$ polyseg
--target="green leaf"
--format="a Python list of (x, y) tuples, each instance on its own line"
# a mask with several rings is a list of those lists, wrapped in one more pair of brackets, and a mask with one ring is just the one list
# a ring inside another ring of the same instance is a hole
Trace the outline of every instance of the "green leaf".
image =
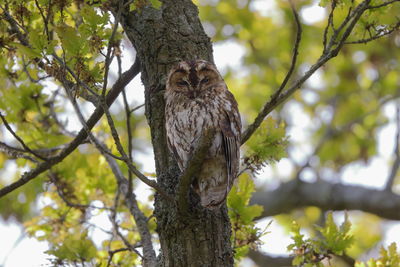
[(291, 231), (292, 237), (290, 237), (294, 240), (294, 244), (288, 246), (288, 250), (294, 249), (296, 247), (300, 248), (303, 244), (304, 246), (304, 242), (303, 237), (305, 236), (300, 233), (300, 228), (298, 224), (294, 221), (293, 220), (292, 225)]
[(37, 49), (28, 47), (18, 43), (13, 43), (12, 45), (16, 47), (22, 55), (26, 56), (30, 59), (39, 58), (41, 58), (41, 54), (39, 50)]
[(228, 196), (228, 205), (233, 212), (237, 213), (246, 224), (253, 220), (256, 217), (260, 216), (263, 210), (262, 206), (256, 205), (248, 206), (252, 194), (255, 190), (254, 183), (251, 178), (248, 174), (244, 173), (237, 179), (237, 183), (233, 187), (231, 191)]
[(86, 47), (87, 49), (87, 40), (83, 39), (79, 34), (76, 29), (70, 26), (64, 24), (58, 25), (60, 26), (55, 27), (55, 30), (60, 39), (64, 49), (67, 54), (70, 54), (74, 56), (78, 56), (84, 53), (85, 49)]
[(395, 266), (400, 266), (400, 252), (397, 251), (397, 246), (394, 242), (389, 245), (388, 250), (381, 246), (380, 253), (380, 257), (377, 259), (372, 259), (368, 260), (367, 264), (360, 262), (356, 262), (355, 267), (367, 267), (365, 266), (372, 267), (382, 267), (386, 266), (390, 267)]
[(266, 230), (262, 231), (259, 228), (255, 227), (254, 219), (262, 214), (263, 208), (258, 205), (250, 205), (248, 204), (252, 194), (255, 191), (254, 184), (251, 178), (248, 174), (244, 173), (237, 179), (235, 184), (229, 194), (227, 200), (229, 211), (228, 211), (232, 226), (232, 230), (234, 233), (232, 237), (233, 246), (235, 251), (235, 258), (238, 259), (246, 255), (250, 247), (255, 247), (259, 241), (260, 237), (267, 234)]
[(89, 261), (95, 257), (97, 250), (93, 242), (87, 237), (87, 233), (86, 231), (80, 234), (78, 233), (67, 236), (62, 244), (51, 249), (46, 252), (48, 254), (53, 255), (62, 260), (66, 260), (71, 261), (80, 260)]
[(40, 32), (36, 30), (33, 30), (33, 31), (29, 33), (29, 41), (30, 45), (36, 49), (36, 50), (40, 51), (44, 50), (47, 46), (47, 39), (45, 35), (44, 35)]
[(331, 2), (328, 0), (320, 0), (319, 5), (319, 6), (324, 7), (326, 7), (328, 4), (329, 3)]
[(302, 264), (304, 260), (304, 257), (294, 257), (294, 259), (292, 261), (292, 265), (294, 266), (298, 266)]
[(319, 262), (325, 258), (330, 257), (330, 254), (339, 255), (343, 255), (346, 249), (352, 245), (353, 240), (353, 236), (349, 234), (351, 226), (346, 213), (345, 219), (341, 226), (339, 227), (335, 224), (332, 213), (330, 211), (327, 215), (324, 227), (315, 226), (316, 230), (322, 234), (310, 239), (305, 239), (303, 235), (300, 232), (300, 226), (294, 221), (293, 221), (291, 230), (292, 238), (294, 242), (287, 247), (288, 250), (293, 252), (295, 256), (294, 261), (298, 264), (313, 264), (309, 266), (324, 266)]
[(90, 27), (92, 31), (96, 31), (98, 27), (99, 26), (103, 26), (108, 22), (109, 18), (108, 12), (101, 15), (97, 12), (96, 11), (93, 7), (85, 5), (82, 9), (81, 12), (82, 17), (85, 21)]
[(285, 135), (285, 129), (283, 124), (277, 124), (273, 118), (269, 117), (264, 120), (260, 126), (247, 143), (249, 149), (248, 153), (250, 158), (252, 157), (256, 157), (258, 161), (263, 162), (265, 161), (270, 162), (278, 161), (279, 160), (287, 155), (285, 149), (288, 143), (288, 139)]

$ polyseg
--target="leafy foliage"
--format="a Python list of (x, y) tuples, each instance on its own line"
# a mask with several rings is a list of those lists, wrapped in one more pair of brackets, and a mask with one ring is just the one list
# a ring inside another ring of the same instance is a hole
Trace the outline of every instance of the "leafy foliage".
[(245, 256), (250, 248), (256, 248), (260, 241), (260, 236), (267, 234), (265, 230), (263, 231), (255, 226), (254, 219), (262, 214), (263, 208), (258, 205), (248, 205), (252, 194), (255, 191), (254, 184), (251, 178), (248, 174), (244, 173), (238, 178), (237, 182), (229, 193), (227, 202), (229, 209), (229, 216), (231, 220), (233, 234), (232, 237), (232, 241), (236, 259), (240, 259)]
[(288, 139), (286, 136), (285, 127), (281, 124), (276, 127), (276, 122), (273, 118), (269, 117), (264, 120), (260, 127), (254, 134), (247, 144), (248, 148), (247, 154), (244, 159), (244, 163), (247, 169), (251, 170), (253, 172), (259, 170), (268, 163), (274, 163), (287, 155), (285, 149), (288, 144)]
[(66, 260), (74, 263), (82, 261), (86, 262), (92, 260), (96, 255), (97, 250), (94, 245), (94, 244), (91, 240), (87, 238), (87, 233), (82, 233), (78, 235), (69, 235), (64, 239), (62, 244), (59, 246), (47, 251), (48, 254), (56, 256), (57, 259), (62, 262), (62, 261)]
[(400, 254), (397, 250), (397, 246), (396, 243), (392, 243), (388, 248), (388, 249), (383, 248), (385, 247), (381, 247), (380, 252), (380, 257), (377, 259), (370, 259), (367, 263), (363, 263), (357, 262), (355, 266), (356, 267), (370, 267), (391, 266), (399, 266), (400, 264)]
[(354, 238), (350, 233), (351, 224), (346, 213), (344, 221), (339, 228), (334, 222), (332, 213), (328, 213), (327, 216), (324, 227), (315, 227), (319, 233), (316, 237), (305, 239), (303, 234), (301, 234), (299, 225), (295, 222), (293, 222), (292, 229), (292, 238), (294, 242), (288, 246), (287, 250), (294, 252), (294, 258), (292, 264), (295, 266), (303, 266), (307, 267), (316, 266), (325, 266), (320, 262), (326, 258), (330, 259), (331, 255), (343, 255), (346, 250), (353, 244)]

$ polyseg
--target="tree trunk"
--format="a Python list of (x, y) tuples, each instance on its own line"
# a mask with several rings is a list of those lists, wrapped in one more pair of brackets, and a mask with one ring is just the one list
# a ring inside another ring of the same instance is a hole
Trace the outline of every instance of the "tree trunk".
[[(176, 191), (180, 172), (175, 161), (172, 157), (167, 148), (164, 123), (164, 95), (166, 75), (171, 67), (181, 60), (204, 59), (213, 62), (211, 42), (204, 32), (198, 16), (198, 9), (190, 0), (180, 0), (170, 1), (164, 0), (161, 9), (156, 9), (152, 7), (143, 7), (133, 12), (124, 11), (121, 18), (121, 22), (128, 37), (135, 47), (141, 63), (141, 73), (142, 81), (145, 87), (146, 115), (151, 131), (152, 142), (154, 150), (158, 181), (163, 188), (172, 195), (176, 195)], [(157, 220), (157, 231), (159, 235), (161, 246), (161, 252), (158, 261), (158, 266), (233, 266), (233, 254), (230, 243), (231, 228), (226, 206), (216, 211), (206, 210), (199, 206), (197, 196), (190, 191), (191, 208), (188, 214), (184, 215), (178, 212), (175, 203), (166, 200), (157, 194), (155, 200), (155, 209), (154, 214)]]

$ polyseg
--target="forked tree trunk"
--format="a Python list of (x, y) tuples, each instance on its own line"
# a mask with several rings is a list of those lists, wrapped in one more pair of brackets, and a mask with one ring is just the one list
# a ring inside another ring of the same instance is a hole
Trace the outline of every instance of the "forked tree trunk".
[[(166, 191), (175, 196), (180, 172), (167, 147), (164, 124), (164, 95), (166, 75), (171, 67), (180, 60), (201, 59), (213, 61), (211, 42), (204, 32), (198, 16), (198, 8), (189, 0), (164, 0), (161, 10), (150, 7), (144, 7), (132, 13), (125, 10), (122, 14), (121, 21), (126, 34), (136, 49), (141, 63), (141, 69), (142, 81), (145, 87), (146, 115), (151, 131), (152, 142), (154, 150), (158, 181)], [(195, 195), (191, 191), (191, 209), (188, 215), (181, 215), (174, 204), (157, 195), (155, 199), (155, 216), (157, 220), (157, 231), (159, 235), (161, 246), (161, 252), (158, 261), (158, 266), (219, 266), (233, 266), (233, 254), (230, 243), (231, 229), (226, 207), (220, 210), (211, 212), (200, 207)]]

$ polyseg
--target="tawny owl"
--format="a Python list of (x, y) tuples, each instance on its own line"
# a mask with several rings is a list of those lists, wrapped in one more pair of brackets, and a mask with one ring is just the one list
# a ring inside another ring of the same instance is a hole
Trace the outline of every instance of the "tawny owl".
[(204, 129), (214, 129), (216, 133), (201, 170), (196, 176), (193, 185), (194, 190), (200, 197), (202, 206), (211, 209), (218, 207), (223, 203), (232, 186), (234, 180), (238, 173), (240, 153), (241, 122), (236, 100), (229, 90), (215, 66), (211, 63), (203, 60), (183, 61), (171, 70), (168, 76), (165, 95), (166, 104), (165, 115), (168, 146), (178, 162), (179, 168), (183, 171), (193, 152)]

